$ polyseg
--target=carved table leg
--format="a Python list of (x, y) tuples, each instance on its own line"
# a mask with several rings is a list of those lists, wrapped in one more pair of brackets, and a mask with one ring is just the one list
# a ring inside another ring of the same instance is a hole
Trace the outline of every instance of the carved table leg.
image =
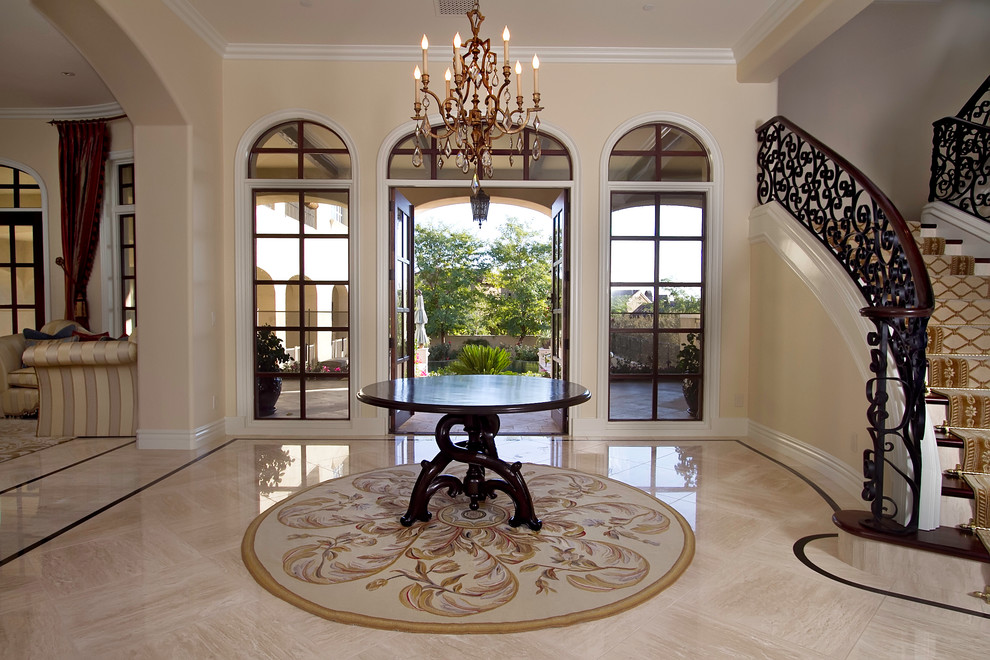
[[(494, 439), (500, 426), (497, 415), (445, 415), (438, 423), (435, 436), (440, 451), (432, 461), (424, 461), (412, 494), (408, 511), (400, 520), (407, 527), (417, 520), (427, 521), (432, 517), (427, 508), (430, 498), (438, 490), (446, 487), (451, 496), (463, 493), (469, 496), (471, 509), (477, 509), (481, 500), (495, 497), (497, 491), (502, 491), (514, 501), (516, 511), (508, 523), (514, 527), (525, 524), (537, 532), (543, 523), (536, 517), (530, 493), (521, 474), (521, 463), (507, 464), (499, 458)], [(463, 482), (452, 475), (440, 474), (452, 460), (467, 463), (468, 469)], [(453, 444), (450, 439), (450, 428), (461, 424), (469, 436), (466, 443)], [(485, 469), (492, 470), (503, 479), (485, 479)]]

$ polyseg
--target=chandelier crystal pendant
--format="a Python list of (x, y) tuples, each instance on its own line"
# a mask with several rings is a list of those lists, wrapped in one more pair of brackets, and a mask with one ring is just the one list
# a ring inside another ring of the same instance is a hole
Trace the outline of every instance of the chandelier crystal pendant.
[[(414, 113), (416, 144), (412, 158), (413, 166), (420, 167), (424, 163), (419, 141), (425, 137), (436, 138), (438, 147), (437, 165), (442, 168), (444, 163), (453, 156), (455, 165), (465, 174), (474, 169), (472, 188), (476, 192), (480, 188), (479, 179), (493, 178), (493, 141), (506, 135), (518, 137), (510, 141), (511, 149), (523, 154), (522, 132), (529, 124), (531, 117), (536, 134), (532, 150), (534, 160), (540, 159), (539, 127), (540, 95), (538, 85), (539, 59), (534, 54), (532, 106), (525, 109), (521, 78), (522, 67), (519, 61), (515, 63), (516, 82), (514, 104), (510, 88), (513, 69), (509, 63), (509, 31), (507, 26), (503, 32), (503, 62), (500, 68), (497, 53), (492, 50), (490, 39), (482, 39), (479, 34), (484, 17), (477, 2), (467, 14), (473, 36), (463, 44), (458, 32), (453, 39), (453, 74), (448, 67), (445, 73), (445, 92), (443, 100), (429, 88), (428, 57), (429, 42), (424, 34), (422, 41), (422, 71), (418, 65), (414, 72), (415, 88)], [(432, 127), (427, 116), (431, 111), (438, 113), (443, 123)]]

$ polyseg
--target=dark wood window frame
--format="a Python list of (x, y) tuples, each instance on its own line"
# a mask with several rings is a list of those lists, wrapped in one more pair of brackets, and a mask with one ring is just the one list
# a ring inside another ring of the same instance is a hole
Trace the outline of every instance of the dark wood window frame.
[[(700, 421), (704, 419), (704, 379), (706, 346), (705, 315), (707, 286), (704, 267), (707, 260), (710, 193), (676, 185), (711, 181), (711, 161), (708, 151), (663, 149), (664, 132), (671, 129), (682, 132), (699, 144), (698, 138), (685, 129), (662, 121), (630, 129), (617, 143), (633, 132), (652, 126), (655, 132), (652, 148), (639, 149), (613, 149), (609, 156), (624, 156), (643, 159), (655, 159), (654, 176), (650, 179), (610, 179), (609, 230), (608, 250), (611, 256), (613, 241), (639, 241), (652, 243), (653, 263), (653, 281), (612, 281), (612, 268), (609, 272), (608, 352), (609, 360), (605, 366), (608, 376), (608, 421)], [(616, 211), (614, 201), (617, 195), (653, 197), (654, 229), (652, 235), (616, 235), (612, 227), (612, 214)], [(700, 280), (696, 282), (665, 281), (661, 279), (660, 245), (664, 243), (699, 242), (701, 250)], [(699, 288), (699, 322), (696, 327), (662, 327), (657, 303), (660, 290), (673, 288)], [(613, 324), (611, 306), (613, 289), (650, 289), (652, 296), (650, 326), (638, 328), (617, 327)], [(695, 197), (702, 213), (701, 236), (664, 235), (661, 230), (660, 213), (664, 198)], [(613, 366), (613, 337), (649, 336), (651, 361), (649, 365), (638, 365), (646, 370), (638, 373), (623, 373)], [(612, 397), (613, 384), (624, 381), (649, 381), (651, 394), (649, 405), (650, 415), (616, 416)], [(661, 365), (660, 346), (662, 336), (671, 335), (692, 336), (699, 350), (696, 357), (685, 361), (690, 371), (677, 372), (668, 365)], [(662, 158), (707, 158), (702, 178), (691, 181), (666, 182), (662, 179)], [(688, 416), (661, 416), (662, 407), (658, 401), (661, 384), (682, 384), (685, 400), (690, 396), (694, 399), (693, 408), (688, 404)], [(660, 188), (650, 185), (651, 181), (665, 184)]]
[[(119, 239), (118, 252), (120, 280), (120, 315), (122, 332), (126, 334), (136, 328), (137, 320), (137, 295), (136, 232), (134, 163), (116, 164), (117, 195), (116, 199), (117, 205), (123, 209), (116, 211), (117, 227)], [(129, 287), (132, 291), (133, 297), (131, 303), (128, 302)], [(128, 262), (133, 265), (128, 268)]]
[[(258, 179), (255, 163), (258, 154), (283, 154), (296, 155), (296, 179), (283, 179), (272, 185), (256, 185), (251, 187), (252, 284), (253, 320), (252, 345), (260, 330), (258, 292), (261, 285), (295, 287), (297, 324), (268, 325), (273, 332), (298, 333), (300, 341), (299, 369), (291, 372), (265, 373), (258, 371), (256, 355), (252, 349), (253, 383), (260, 377), (279, 376), (282, 380), (297, 381), (299, 385), (299, 414), (288, 417), (280, 416), (269, 418), (258, 416), (257, 387), (253, 388), (255, 398), (254, 413), (255, 419), (306, 420), (351, 420), (351, 376), (349, 368), (339, 374), (307, 371), (307, 366), (312, 360), (308, 353), (308, 337), (318, 332), (343, 333), (346, 338), (349, 356), (351, 341), (351, 293), (352, 265), (349, 260), (347, 279), (337, 280), (312, 279), (307, 276), (305, 265), (307, 241), (342, 241), (349, 255), (353, 238), (349, 219), (346, 233), (332, 234), (309, 234), (305, 228), (314, 226), (308, 220), (311, 213), (306, 204), (306, 195), (341, 194), (349, 201), (352, 192), (349, 185), (340, 185), (340, 180), (304, 178), (305, 158), (316, 155), (339, 155), (348, 158), (348, 174), (350, 154), (346, 148), (314, 148), (306, 141), (306, 127), (311, 126), (332, 133), (340, 140), (336, 132), (323, 124), (307, 120), (293, 120), (270, 126), (256, 141), (249, 153), (248, 179)], [(284, 280), (258, 279), (258, 239), (297, 238), (299, 271), (294, 279)], [(257, 210), (259, 197), (270, 194), (297, 196), (295, 207), (301, 217), (297, 233), (257, 233)], [(329, 314), (331, 325), (320, 324), (319, 319), (324, 313), (319, 309), (315, 315), (316, 323), (310, 322), (306, 304), (307, 290), (317, 286), (346, 286), (346, 321), (343, 325), (336, 322), (344, 317), (333, 310)], [(342, 382), (347, 385), (346, 406), (343, 417), (312, 414), (307, 409), (307, 391), (316, 385)], [(295, 136), (302, 136), (294, 149), (261, 147), (261, 143), (279, 127), (285, 128)]]

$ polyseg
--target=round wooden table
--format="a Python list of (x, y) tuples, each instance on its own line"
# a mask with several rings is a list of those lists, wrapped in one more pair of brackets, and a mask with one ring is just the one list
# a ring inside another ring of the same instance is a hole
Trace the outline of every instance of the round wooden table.
[[(363, 387), (356, 395), (359, 401), (383, 408), (420, 412), (443, 413), (434, 433), (440, 452), (430, 461), (422, 460), (422, 470), (414, 487), (407, 512), (399, 521), (408, 527), (415, 521), (429, 521), (432, 515), (428, 510), (429, 499), (440, 489), (446, 488), (451, 497), (463, 493), (471, 499), (470, 508), (477, 509), (481, 500), (496, 497), (496, 490), (506, 493), (515, 503), (515, 513), (508, 523), (514, 527), (524, 523), (534, 530), (539, 530), (542, 524), (535, 514), (530, 493), (521, 474), (521, 462), (509, 464), (498, 457), (495, 440), (500, 424), (498, 414), (531, 412), (569, 407), (589, 400), (592, 396), (588, 389), (578, 384), (556, 379), (503, 375), (456, 375), (401, 379), (379, 382)], [(464, 480), (442, 472), (452, 460), (467, 463), (468, 470)], [(468, 438), (465, 442), (452, 443), (449, 432), (456, 426), (463, 426)], [(486, 479), (485, 469), (495, 472), (502, 479)]]

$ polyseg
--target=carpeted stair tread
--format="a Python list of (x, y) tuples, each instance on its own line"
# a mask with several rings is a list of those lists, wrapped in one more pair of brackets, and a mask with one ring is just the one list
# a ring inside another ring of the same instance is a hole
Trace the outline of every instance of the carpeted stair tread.
[(960, 440), (964, 440), (969, 439), (990, 441), (990, 429), (972, 429), (956, 428), (954, 429), (950, 429), (949, 433)]
[(990, 299), (962, 299), (949, 296), (936, 297), (936, 305), (930, 322), (943, 325), (963, 325), (985, 323), (990, 317)]
[(918, 239), (919, 247), (923, 255), (941, 255), (945, 253), (946, 243), (946, 239), (939, 237), (922, 237)]
[(960, 276), (973, 275), (975, 271), (975, 258), (971, 256), (961, 255), (943, 255), (924, 255), (923, 257), (930, 276), (935, 277), (940, 277), (944, 275), (955, 275)]
[(990, 355), (990, 325), (954, 325), (930, 324), (927, 329), (928, 342), (927, 347), (927, 354), (949, 354)]
[(946, 420), (946, 426), (953, 428), (985, 429), (990, 427), (990, 390), (939, 388), (939, 392), (947, 397), (949, 410)]
[(943, 297), (968, 300), (974, 300), (990, 298), (990, 277), (971, 275), (944, 275), (933, 279), (932, 284), (936, 299)]
[(944, 355), (929, 355), (929, 363), (928, 384), (930, 388), (990, 389), (990, 356)]

